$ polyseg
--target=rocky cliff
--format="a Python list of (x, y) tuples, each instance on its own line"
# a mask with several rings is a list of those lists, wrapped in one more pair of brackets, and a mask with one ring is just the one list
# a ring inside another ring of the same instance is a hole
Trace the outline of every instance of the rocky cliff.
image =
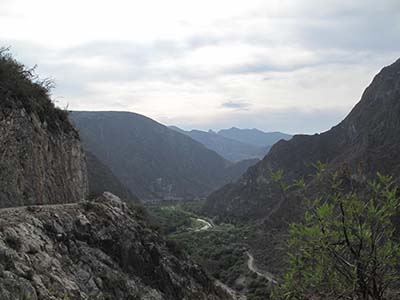
[(54, 107), (49, 97), (49, 91), (46, 83), (37, 83), (33, 81), (34, 77), (31, 72), (15, 61), (7, 54), (0, 52), (0, 207), (17, 206), (21, 205), (75, 202), (82, 200), (86, 195), (88, 190), (85, 157), (80, 142), (78, 134), (69, 122), (64, 112)]
[(167, 242), (156, 233), (150, 230), (142, 213), (126, 204), (111, 194), (106, 193), (94, 202), (22, 208), (12, 208), (0, 210), (0, 299), (7, 300), (43, 300), (88, 299), (109, 300), (136, 299), (147, 300), (176, 299), (205, 300), (229, 299), (206, 275), (198, 266), (194, 264), (172, 244)]

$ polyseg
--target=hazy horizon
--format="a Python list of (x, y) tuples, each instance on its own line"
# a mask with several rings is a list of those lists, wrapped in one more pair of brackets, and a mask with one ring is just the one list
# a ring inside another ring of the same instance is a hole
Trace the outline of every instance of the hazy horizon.
[(40, 76), (54, 78), (57, 86), (52, 95), (58, 106), (74, 110), (107, 110), (130, 111), (147, 116), (166, 125), (174, 125), (184, 129), (216, 130), (233, 126), (241, 128), (257, 128), (264, 131), (279, 131), (289, 133), (312, 133), (325, 131), (340, 122), (360, 99), (363, 91), (381, 68), (394, 62), (399, 56), (399, 48), (396, 41), (400, 33), (400, 2), (393, 0), (381, 1), (378, 6), (375, 1), (298, 1), (252, 0), (243, 2), (223, 0), (217, 1), (125, 1), (97, 1), (3, 0), (0, 4), (0, 37), (2, 46), (9, 46), (17, 59), (29, 66), (38, 65), (37, 72)]

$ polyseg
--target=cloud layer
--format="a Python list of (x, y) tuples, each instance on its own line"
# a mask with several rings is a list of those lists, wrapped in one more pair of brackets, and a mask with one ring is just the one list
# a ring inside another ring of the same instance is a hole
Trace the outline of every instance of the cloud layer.
[(140, 1), (115, 0), (57, 1), (2, 0), (0, 4), (0, 38), (5, 46), (11, 46), (16, 57), (28, 65), (38, 64), (38, 71), (42, 76), (54, 78), (57, 85), (53, 95), (59, 106), (77, 110), (128, 110), (144, 114), (161, 122), (178, 125), (184, 128), (215, 129), (234, 126), (286, 131), (291, 133), (324, 131), (340, 121), (359, 99), (363, 90), (380, 68), (395, 60), (400, 52), (400, 2), (396, 0), (374, 1), (261, 0), (235, 1), (154, 0)]

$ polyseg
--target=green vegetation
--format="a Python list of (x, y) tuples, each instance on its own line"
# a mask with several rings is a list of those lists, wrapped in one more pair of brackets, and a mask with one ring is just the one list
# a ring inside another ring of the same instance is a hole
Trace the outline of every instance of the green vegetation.
[(305, 202), (308, 206), (303, 222), (290, 225), (289, 254), (289, 267), (278, 293), (278, 299), (298, 300), (313, 299), (346, 299), (369, 300), (398, 299), (390, 294), (399, 279), (400, 253), (400, 244), (395, 234), (395, 226), (392, 222), (398, 214), (400, 202), (397, 189), (391, 178), (378, 174), (378, 179), (364, 184), (356, 184), (343, 179), (337, 173), (326, 176), (324, 165), (318, 164), (318, 173), (315, 179), (316, 185), (322, 185), (329, 181), (329, 188), (320, 189), (319, 195), (307, 199), (307, 192), (304, 188)]
[(54, 83), (48, 79), (40, 80), (34, 71), (35, 68), (28, 68), (14, 59), (7, 48), (0, 48), (0, 84), (1, 112), (6, 114), (13, 109), (24, 109), (29, 114), (34, 113), (39, 117), (40, 121), (47, 124), (49, 130), (53, 130), (74, 131), (73, 126), (69, 123), (67, 112), (56, 108), (50, 98), (50, 90), (54, 87)]
[(270, 297), (271, 291), (271, 287), (268, 281), (264, 278), (260, 277), (253, 273), (252, 274), (247, 285), (247, 296), (248, 300), (269, 300), (271, 296)]
[(246, 254), (248, 247), (245, 241), (255, 239), (253, 226), (246, 224), (230, 224), (222, 223), (214, 226), (208, 230), (198, 230), (205, 225), (197, 220), (199, 218), (207, 219), (196, 214), (201, 210), (201, 203), (193, 202), (185, 202), (180, 204), (158, 205), (153, 205), (148, 207), (149, 213), (153, 221), (158, 223), (163, 233), (167, 235), (168, 241), (168, 247), (172, 249), (178, 256), (183, 254), (178, 249), (183, 249), (194, 261), (200, 265), (207, 271), (209, 275), (229, 286), (246, 294), (248, 300), (264, 300), (269, 293), (270, 287), (266, 279), (260, 277), (248, 270), (247, 263), (248, 258)]
[(189, 232), (171, 235), (170, 238), (174, 240), (179, 244), (182, 245), (185, 250), (193, 259), (207, 270), (211, 276), (225, 283), (230, 286), (234, 285), (236, 279), (247, 272), (247, 265), (246, 267), (247, 257), (245, 254), (247, 247), (242, 241), (243, 236), (247, 234), (245, 228), (238, 228), (224, 224), (217, 227), (212, 230), (196, 232), (196, 234)]
[(165, 235), (175, 234), (188, 231), (189, 229), (194, 230), (203, 226), (196, 220), (197, 216), (193, 214), (184, 210), (178, 205), (168, 205), (166, 206), (149, 206), (148, 208), (150, 216), (152, 221), (157, 224)]

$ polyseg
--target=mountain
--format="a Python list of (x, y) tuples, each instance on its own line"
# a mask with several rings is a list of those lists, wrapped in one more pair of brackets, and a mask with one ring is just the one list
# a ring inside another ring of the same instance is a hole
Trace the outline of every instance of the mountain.
[(352, 177), (357, 179), (357, 171), (369, 175), (379, 171), (396, 176), (400, 175), (400, 123), (399, 117), (400, 113), (400, 60), (392, 65), (383, 69), (374, 79), (362, 96), (361, 100), (341, 123), (325, 133), (312, 135), (298, 135), (287, 141), (281, 141), (274, 145), (267, 156), (259, 163), (249, 169), (237, 183), (226, 186), (209, 197), (207, 205), (210, 211), (227, 211), (238, 216), (261, 217), (266, 215), (276, 201), (271, 195), (270, 169), (274, 170), (281, 169), (286, 175), (287, 179), (301, 178), (313, 174), (315, 170), (312, 165), (318, 161), (326, 163), (331, 170), (336, 170), (345, 164), (352, 172)]
[(284, 133), (278, 132), (264, 132), (257, 129), (241, 129), (234, 127), (229, 129), (225, 129), (218, 131), (218, 135), (224, 136), (224, 137), (244, 143), (256, 146), (262, 147), (266, 147), (271, 146), (277, 142), (282, 139), (287, 140), (291, 139), (292, 136)]
[(237, 162), (242, 160), (253, 159), (260, 159), (264, 157), (267, 153), (270, 148), (266, 146), (262, 147), (244, 143), (230, 138), (225, 137), (210, 130), (209, 132), (198, 130), (185, 131), (175, 126), (170, 126), (170, 128), (189, 136), (193, 139), (204, 145), (206, 147), (214, 151), (226, 159), (230, 161)]
[(70, 117), (79, 130), (86, 150), (94, 154), (103, 164), (107, 166), (123, 185), (130, 189), (132, 193), (146, 200), (151, 199), (179, 199), (184, 198), (191, 199), (204, 196), (216, 188), (228, 182), (233, 178), (237, 179), (241, 174), (234, 176), (240, 167), (234, 169), (230, 168), (233, 164), (189, 137), (139, 114), (124, 112), (71, 112)]
[(56, 108), (49, 98), (49, 91), (45, 85), (34, 82), (31, 73), (26, 71), (23, 66), (14, 60), (7, 54), (0, 51), (0, 193), (0, 207), (22, 205), (76, 202), (85, 198), (88, 190), (85, 156), (83, 152), (78, 134), (68, 120), (66, 112)]
[(222, 217), (237, 218), (248, 220), (259, 220), (260, 228), (253, 242), (253, 251), (259, 261), (268, 267), (270, 271), (279, 272), (282, 266), (282, 239), (287, 233), (287, 224), (299, 219), (304, 211), (304, 206), (295, 191), (283, 198), (276, 185), (271, 178), (271, 170), (282, 170), (284, 174), (284, 181), (289, 182), (294, 179), (304, 178), (311, 192), (314, 186), (310, 175), (316, 174), (313, 164), (319, 161), (327, 164), (327, 171), (344, 174), (354, 182), (364, 182), (379, 172), (392, 175), (399, 184), (400, 171), (400, 59), (390, 66), (383, 68), (364, 92), (360, 101), (342, 122), (325, 133), (312, 135), (298, 135), (287, 141), (281, 141), (274, 145), (267, 156), (260, 162), (251, 168), (235, 183), (227, 185), (210, 195), (203, 210), (210, 215)]
[(88, 172), (89, 188), (89, 195), (93, 197), (101, 195), (105, 191), (110, 192), (124, 200), (128, 201), (139, 202), (139, 199), (131, 193), (129, 189), (124, 186), (115, 176), (110, 169), (99, 160), (96, 156), (89, 152), (86, 152), (86, 160)]

